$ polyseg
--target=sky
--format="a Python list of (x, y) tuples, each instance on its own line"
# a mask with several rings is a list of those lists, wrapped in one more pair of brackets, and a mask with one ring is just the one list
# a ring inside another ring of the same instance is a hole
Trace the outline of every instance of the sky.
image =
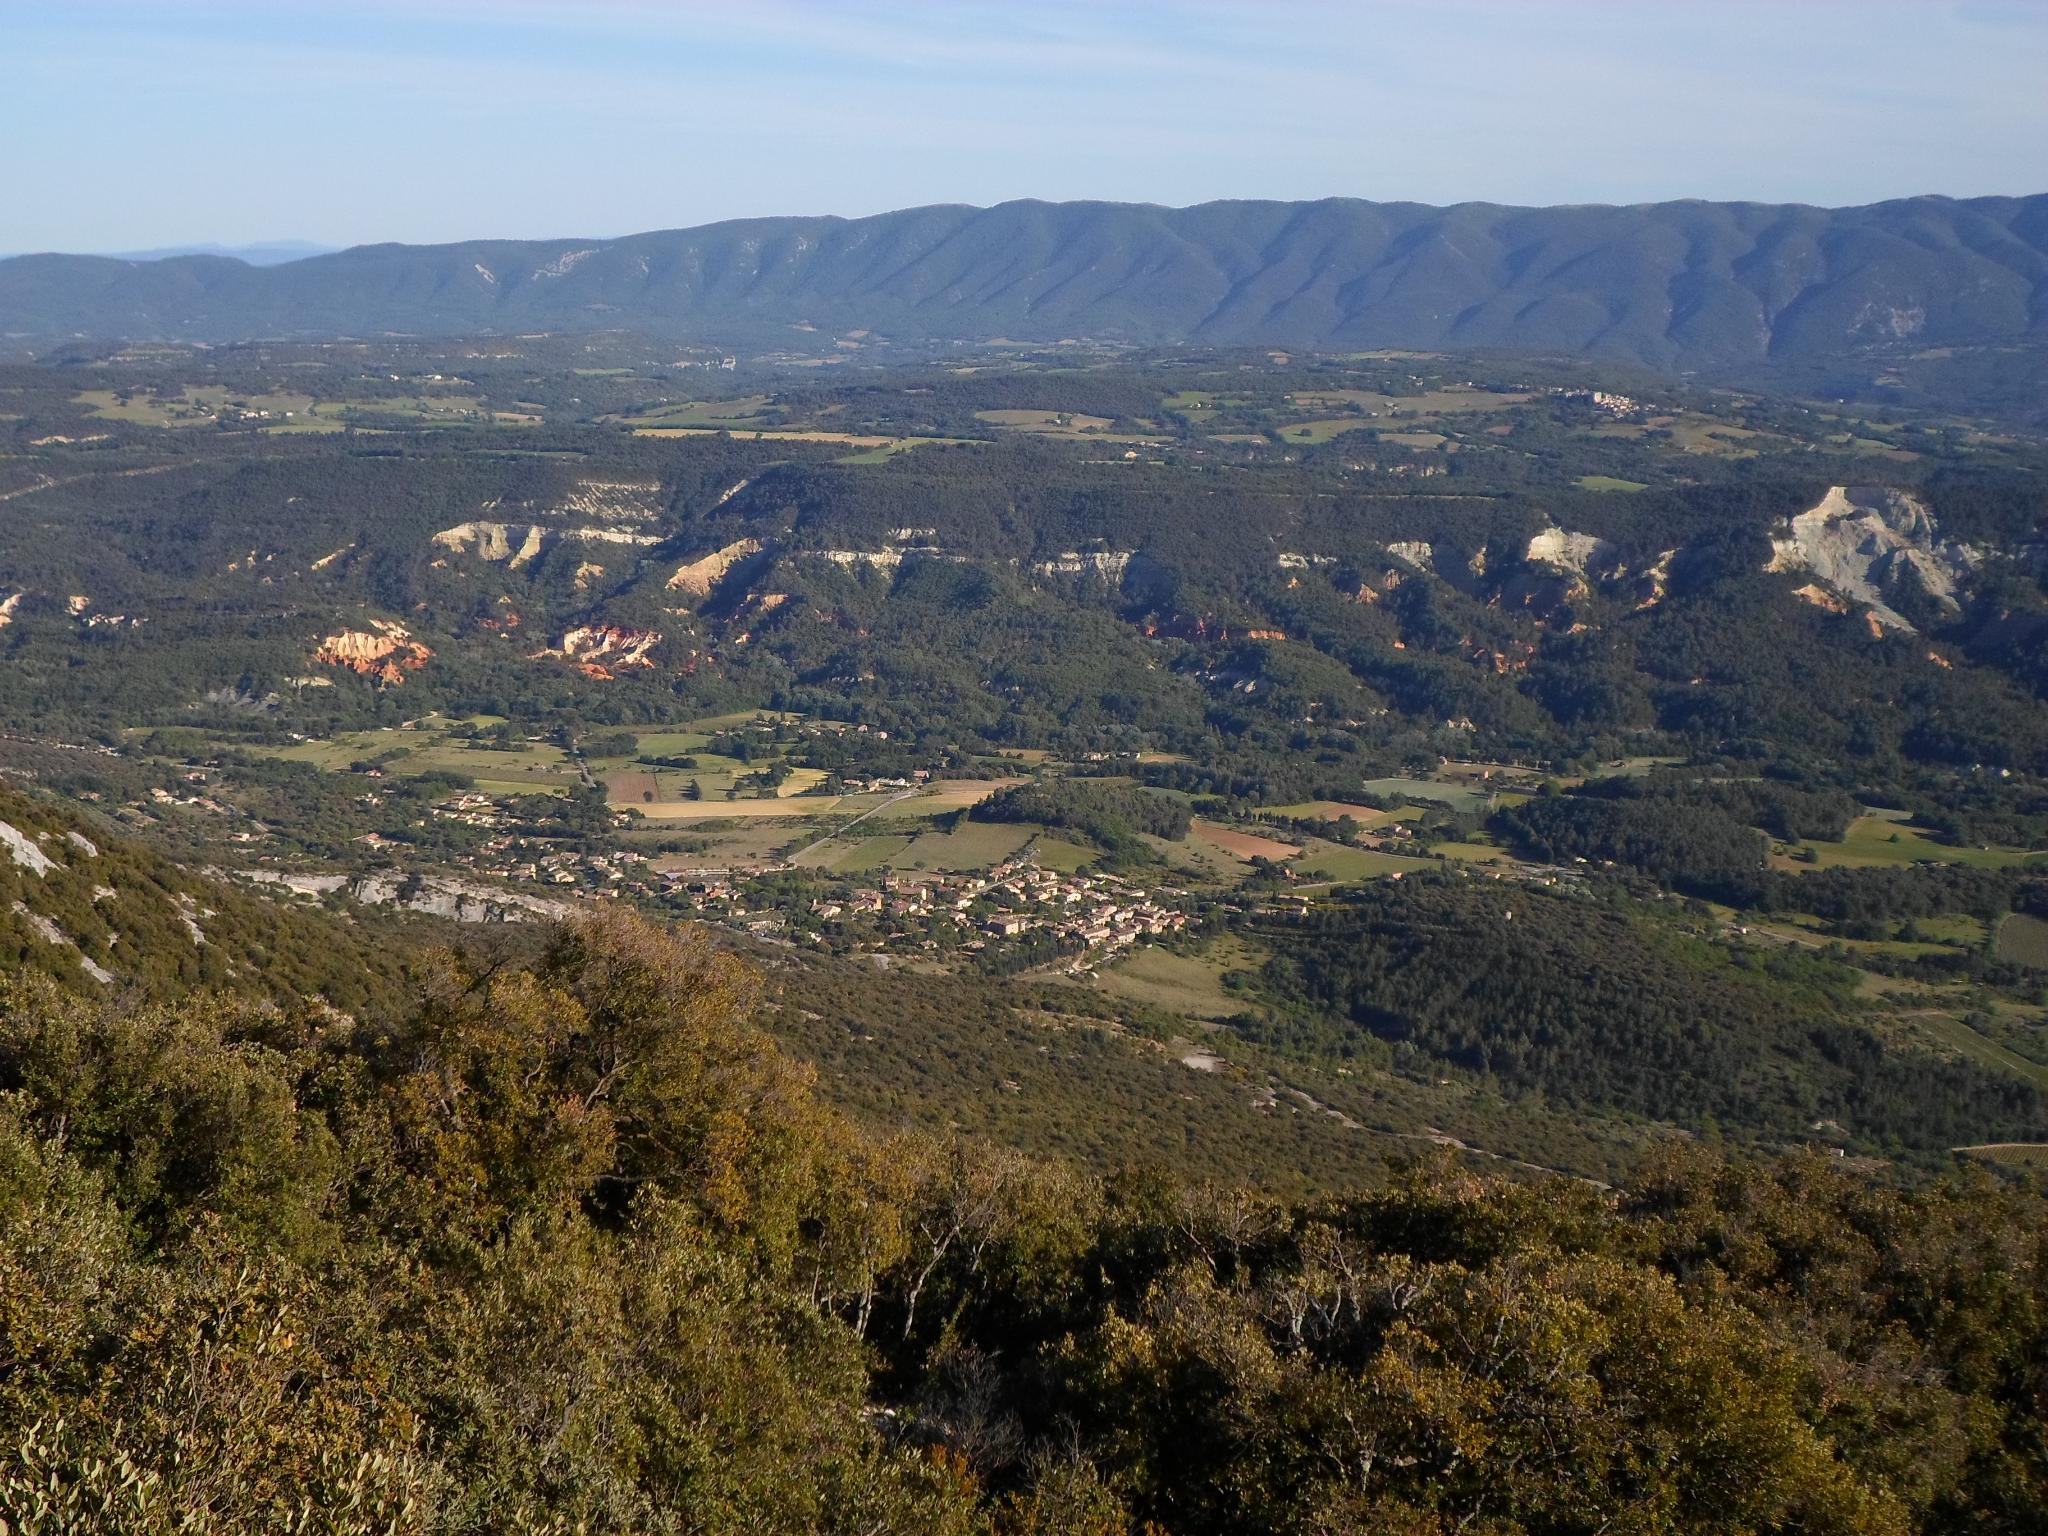
[(94, 251), (299, 238), (326, 243), (616, 235), (763, 214), (862, 214), (927, 203), (1099, 197), (1176, 205), (1233, 197), (1576, 203), (1698, 198), (1852, 204), (1926, 192), (1965, 196), (2048, 192), (2048, 0), (819, 0), (0, 0), (0, 251)]

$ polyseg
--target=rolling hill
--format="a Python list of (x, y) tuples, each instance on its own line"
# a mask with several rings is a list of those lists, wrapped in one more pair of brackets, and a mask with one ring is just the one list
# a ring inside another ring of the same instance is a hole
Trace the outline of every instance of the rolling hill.
[(747, 345), (859, 331), (902, 342), (1092, 339), (1145, 344), (1262, 345), (1333, 350), (1426, 347), (1584, 352), (1673, 369), (1737, 370), (1767, 363), (1822, 363), (1871, 351), (2048, 342), (2048, 195), (2017, 199), (1914, 198), (1849, 209), (1711, 202), (1545, 208), (1364, 202), (1220, 202), (1182, 209), (1133, 204), (1013, 202), (986, 209), (936, 205), (863, 218), (763, 218), (619, 238), (368, 246), (268, 267), (202, 254), (152, 261), (42, 254), (0, 261), (0, 333), (228, 342), (252, 337), (618, 329)]

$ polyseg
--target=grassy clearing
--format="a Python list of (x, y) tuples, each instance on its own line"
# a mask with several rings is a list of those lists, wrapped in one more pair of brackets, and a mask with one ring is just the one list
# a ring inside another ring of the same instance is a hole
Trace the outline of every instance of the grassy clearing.
[(1265, 962), (1263, 952), (1240, 940), (1225, 937), (1193, 956), (1150, 947), (1141, 949), (1096, 974), (1093, 984), (1113, 995), (1197, 1020), (1220, 1020), (1246, 1011), (1247, 1002), (1230, 994), (1222, 985), (1223, 974), (1235, 970), (1253, 970)]
[(1381, 878), (1391, 874), (1404, 874), (1433, 867), (1432, 860), (1355, 848), (1311, 839), (1300, 856), (1290, 862), (1289, 867), (1304, 878), (1343, 883)]
[(1054, 435), (1084, 435), (1104, 432), (1114, 424), (1110, 418), (1077, 413), (1024, 410), (984, 410), (975, 412), (975, 419), (1001, 428)]
[[(659, 856), (654, 867), (666, 871), (697, 869), (716, 871), (756, 871), (783, 863), (783, 850), (792, 840), (792, 830), (786, 823), (754, 821), (717, 826), (692, 826), (692, 836), (701, 836), (708, 845), (703, 851)], [(627, 841), (673, 836), (673, 831), (661, 823), (624, 834)]]
[(1647, 483), (1605, 475), (1595, 474), (1578, 477), (1575, 483), (1583, 490), (1600, 492), (1638, 492), (1648, 488)]
[(946, 872), (967, 872), (985, 869), (1019, 852), (1038, 833), (1036, 828), (1023, 824), (964, 822), (951, 832), (924, 832), (911, 839), (907, 847), (887, 861), (896, 869), (927, 869)]
[(1035, 860), (1042, 866), (1063, 873), (1076, 873), (1092, 865), (1099, 856), (1094, 849), (1048, 836), (1041, 836), (1034, 847)]
[[(842, 874), (858, 874), (888, 867), (909, 848), (913, 838), (908, 836), (892, 834), (860, 839), (850, 843), (826, 843), (815, 845), (824, 854), (823, 867)], [(806, 863), (802, 854), (794, 862)]]
[(1250, 872), (1250, 864), (1215, 845), (1193, 836), (1176, 843), (1147, 835), (1142, 838), (1173, 870), (1198, 882), (1235, 885)]
[[(1889, 816), (1874, 813), (1856, 818), (1839, 843), (1809, 841), (1782, 847), (1772, 861), (1780, 867), (1794, 869), (1805, 867), (1868, 867), (1932, 861), (1963, 864), (1985, 869), (2004, 868), (2048, 857), (2048, 853), (1998, 846), (1952, 846), (1935, 842), (1928, 833)], [(1812, 859), (1795, 857), (1796, 850), (1812, 850)]]
[(1500, 847), (1476, 842), (1459, 842), (1453, 841), (1432, 844), (1432, 851), (1447, 859), (1462, 862), (1485, 863), (1500, 863), (1511, 862), (1511, 856)]
[(1361, 787), (1363, 791), (1376, 797), (1389, 798), (1401, 797), (1441, 803), (1460, 811), (1476, 809), (1486, 804), (1490, 797), (1489, 792), (1475, 790), (1456, 784), (1401, 777), (1391, 777), (1365, 781)]
[(693, 401), (660, 406), (643, 413), (617, 418), (634, 427), (672, 427), (719, 428), (758, 421), (773, 405), (773, 399), (765, 394), (734, 399)]
[(354, 763), (371, 761), (399, 752), (377, 766), (384, 774), (408, 777), (435, 771), (467, 775), (486, 794), (563, 794), (580, 782), (581, 774), (559, 749), (546, 743), (525, 743), (508, 750), (486, 749), (432, 730), (385, 729), (343, 733), (330, 739), (297, 743), (284, 748), (250, 749), (280, 760), (308, 763), (327, 772), (347, 772)]

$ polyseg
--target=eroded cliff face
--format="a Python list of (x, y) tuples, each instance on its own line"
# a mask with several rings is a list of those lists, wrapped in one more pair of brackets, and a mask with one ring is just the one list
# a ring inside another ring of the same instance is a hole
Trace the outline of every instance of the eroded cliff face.
[(587, 676), (599, 680), (612, 680), (621, 670), (654, 667), (651, 651), (664, 639), (659, 632), (598, 623), (569, 629), (556, 644), (539, 654), (567, 659)]
[(708, 596), (738, 564), (761, 552), (764, 546), (754, 538), (743, 538), (679, 566), (666, 583), (668, 590), (699, 598)]
[(1915, 626), (1887, 601), (1905, 587), (1914, 588), (1948, 610), (1958, 609), (1957, 591), (1983, 563), (1984, 552), (1964, 542), (1942, 537), (1932, 514), (1912, 495), (1892, 488), (1835, 486), (1812, 508), (1796, 516), (1772, 535), (1773, 552), (1766, 571), (1807, 574), (1817, 579), (1800, 591), (1811, 602), (1828, 593), (1848, 604), (1862, 605), (1879, 628), (1913, 632)]
[(342, 630), (321, 640), (313, 656), (317, 663), (344, 668), (392, 686), (402, 683), (407, 673), (422, 669), (435, 653), (413, 637), (404, 626), (388, 620), (372, 620), (368, 630)]
[(435, 534), (432, 541), (435, 546), (457, 552), (471, 553), (486, 561), (504, 563), (514, 570), (535, 560), (542, 553), (549, 530), (538, 524), (517, 525), (500, 522), (473, 521), (460, 524)]

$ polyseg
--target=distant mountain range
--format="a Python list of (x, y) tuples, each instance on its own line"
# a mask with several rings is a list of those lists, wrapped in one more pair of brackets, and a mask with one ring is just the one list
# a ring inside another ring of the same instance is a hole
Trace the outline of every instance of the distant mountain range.
[(280, 240), (232, 246), (208, 243), (109, 253), (117, 259), (140, 261), (152, 261), (192, 255), (219, 256), (238, 260), (252, 266), (271, 266), (336, 252), (343, 247), (302, 240)]
[(1363, 202), (1217, 202), (1179, 210), (1135, 204), (1013, 202), (986, 209), (936, 205), (865, 218), (773, 217), (618, 238), (367, 246), (266, 267), (208, 254), (150, 261), (45, 254), (0, 261), (0, 334), (228, 341), (259, 337), (613, 330), (735, 344), (828, 343), (855, 330), (915, 342), (1093, 339), (1141, 344), (1266, 345), (1309, 349), (1426, 348), (1538, 350), (1623, 358), (1662, 368), (1710, 370), (1845, 357), (1868, 350), (2048, 341), (2048, 195), (2021, 198), (1917, 198), (1848, 209), (1710, 202), (1544, 208)]

